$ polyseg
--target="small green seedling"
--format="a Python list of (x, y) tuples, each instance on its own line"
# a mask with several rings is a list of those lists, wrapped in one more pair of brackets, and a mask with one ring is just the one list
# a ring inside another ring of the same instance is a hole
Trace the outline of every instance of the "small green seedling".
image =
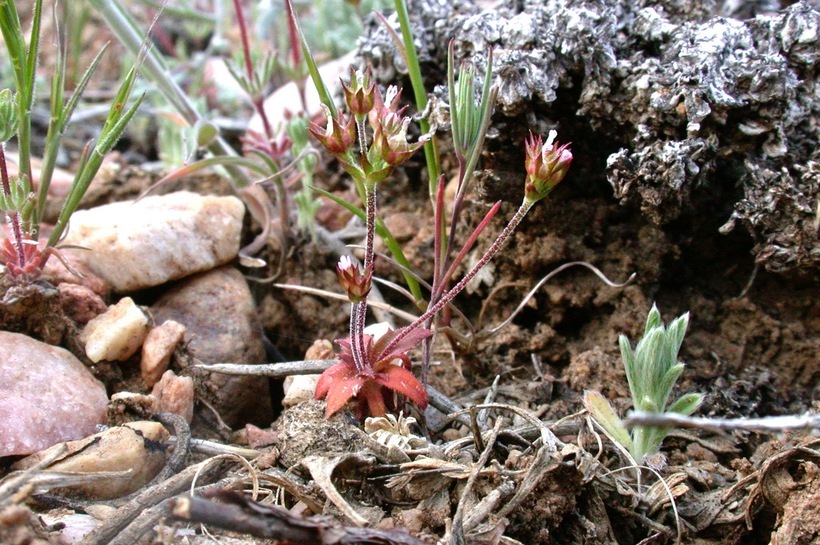
[[(635, 410), (641, 412), (691, 414), (698, 409), (703, 399), (702, 393), (690, 393), (683, 396), (667, 407), (671, 392), (685, 365), (676, 360), (688, 326), (689, 314), (684, 314), (671, 322), (668, 327), (663, 325), (659, 310), (654, 304), (648, 315), (644, 335), (633, 351), (627, 337), (621, 334), (619, 338), (620, 349)], [(643, 464), (646, 457), (656, 454), (669, 431), (667, 427), (635, 426), (630, 433), (609, 403), (599, 392), (585, 391), (584, 404), (592, 416), (611, 438), (627, 449), (637, 464)]]

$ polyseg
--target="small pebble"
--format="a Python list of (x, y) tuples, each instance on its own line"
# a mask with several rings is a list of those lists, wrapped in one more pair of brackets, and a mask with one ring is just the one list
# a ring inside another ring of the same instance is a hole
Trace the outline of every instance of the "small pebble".
[(193, 379), (190, 377), (180, 377), (175, 375), (173, 371), (169, 370), (164, 373), (159, 381), (154, 386), (151, 395), (155, 397), (159, 400), (159, 408), (160, 412), (169, 412), (180, 415), (189, 423), (193, 420), (194, 400), (195, 393)]
[[(315, 394), (316, 385), (321, 374), (309, 374), (307, 375), (294, 375), (286, 377), (283, 382), (284, 397), (281, 404), (285, 407), (290, 407), (302, 402), (313, 399)], [(334, 355), (332, 343), (325, 339), (315, 341), (308, 349), (305, 354), (305, 360), (322, 359), (331, 359)]]
[(107, 306), (101, 297), (91, 289), (85, 286), (77, 284), (62, 282), (57, 287), (59, 293), (60, 303), (61, 307), (67, 316), (76, 322), (82, 324), (86, 324), (92, 319), (103, 313), (107, 310)]
[(86, 354), (92, 362), (97, 363), (103, 360), (110, 361), (124, 361), (134, 354), (141, 346), (148, 332), (149, 324), (148, 318), (130, 297), (125, 297), (105, 312), (90, 321), (80, 334), (80, 342), (85, 345)]
[(147, 387), (152, 387), (166, 371), (177, 345), (182, 341), (186, 330), (185, 326), (173, 320), (168, 320), (149, 331), (142, 346), (142, 353), (140, 365), (142, 379)]

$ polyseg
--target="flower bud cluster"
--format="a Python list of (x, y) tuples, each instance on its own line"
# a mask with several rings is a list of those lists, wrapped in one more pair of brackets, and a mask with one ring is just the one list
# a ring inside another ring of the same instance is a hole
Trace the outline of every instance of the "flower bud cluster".
[[(399, 107), (401, 94), (395, 87), (390, 87), (384, 97), (371, 80), (370, 71), (361, 72), (351, 69), (350, 81), (342, 85), (350, 115), (339, 113), (334, 116), (328, 107), (323, 106), (327, 120), (325, 128), (312, 122), (310, 131), (328, 151), (334, 155), (350, 175), (363, 183), (373, 184), (386, 179), (396, 167), (407, 161), (426, 141), (425, 137), (412, 144), (406, 139), (410, 118), (403, 115), (406, 108)], [(365, 133), (365, 121), (372, 131), (372, 140), (369, 146)], [(358, 139), (359, 153), (354, 149)]]
[(573, 159), (568, 143), (560, 146), (555, 141), (556, 131), (550, 131), (546, 142), (542, 142), (542, 137), (531, 134), (525, 144), (526, 150), (525, 166), (527, 175), (525, 185), (525, 197), (528, 202), (534, 203), (546, 197), (552, 190), (565, 176)]

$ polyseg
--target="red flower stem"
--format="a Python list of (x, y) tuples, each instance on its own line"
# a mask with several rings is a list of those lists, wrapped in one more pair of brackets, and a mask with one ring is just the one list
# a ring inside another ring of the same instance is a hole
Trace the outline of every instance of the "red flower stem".
[(236, 13), (237, 21), (239, 27), (243, 49), (246, 72), (250, 82), (253, 82), (254, 74), (253, 64), (252, 63), (250, 49), (247, 26), (240, 2), (240, 0), (234, 0), (234, 5)]
[[(249, 35), (246, 21), (241, 7), (240, 0), (234, 0), (234, 5), (242, 43), (244, 60), (248, 80), (253, 86), (254, 72), (249, 41)], [(268, 139), (273, 139), (274, 136), (273, 131), (266, 113), (264, 109), (264, 101), (262, 96), (251, 97), (254, 108), (261, 117), (266, 135)]]
[(376, 188), (376, 184), (371, 184), (365, 183), (366, 201), (366, 211), (367, 215), (366, 228), (366, 242), (365, 249), (364, 270), (366, 271), (373, 266), (374, 258), (374, 246), (375, 222), (377, 201)]
[(369, 367), (365, 355), (363, 335), (354, 335), (353, 333), (359, 326), (362, 307), (362, 303), (351, 303), (350, 327), (351, 335), (350, 339), (351, 345), (351, 350), (353, 357), (356, 370), (358, 374), (367, 374)]
[(534, 203), (530, 202), (525, 199), (515, 214), (483, 256), (463, 278), (422, 315), (409, 325), (402, 329), (400, 333), (385, 347), (383, 353), (388, 353), (411, 332), (426, 322), (455, 298), (477, 274), (503, 247), (511, 235), (526, 215)]
[(0, 143), (0, 176), (2, 179), (2, 185), (4, 193), (7, 197), (11, 195), (10, 181), (9, 180), (7, 169), (5, 153), (5, 143)]
[[(371, 369), (371, 364), (368, 360), (364, 338), (364, 332), (367, 310), (367, 297), (360, 302), (354, 304), (351, 310), (350, 332), (351, 346), (358, 373), (366, 373)], [(366, 237), (364, 267), (364, 271), (371, 270), (374, 259), (374, 241), (376, 206), (376, 184), (365, 181), (364, 185), (366, 197)]]
[[(22, 230), (20, 224), (19, 214), (16, 212), (7, 212), (7, 216), (12, 227), (13, 244), (17, 253), (19, 267), (23, 267), (26, 263), (26, 259), (23, 246), (23, 239)], [(0, 178), (2, 182), (3, 191), (7, 197), (11, 197), (11, 190), (6, 161), (5, 150), (5, 143), (0, 143)]]
[(257, 97), (252, 100), (254, 108), (259, 115), (263, 123), (264, 130), (269, 141), (273, 141), (275, 137), (272, 125), (271, 125), (266, 111), (264, 107), (264, 99), (261, 97)]
[(434, 221), (436, 228), (434, 239), (434, 263), (432, 291), (431, 299), (435, 297), (435, 293), (439, 290), (439, 286), (442, 281), (441, 275), (444, 273), (449, 245), (448, 241), (443, 240), (444, 236), (444, 225), (442, 222), (445, 205), (444, 200), (445, 186), (443, 174), (438, 181), (434, 211)]
[(454, 239), (459, 216), (460, 216), (464, 198), (464, 192), (462, 188), (467, 181), (464, 177), (466, 173), (466, 159), (459, 150), (457, 156), (459, 167), (459, 182), (454, 200), (452, 213), (450, 219), (450, 231), (447, 240), (447, 246), (442, 263), (442, 268), (446, 267), (446, 259), (449, 255), (452, 242)]

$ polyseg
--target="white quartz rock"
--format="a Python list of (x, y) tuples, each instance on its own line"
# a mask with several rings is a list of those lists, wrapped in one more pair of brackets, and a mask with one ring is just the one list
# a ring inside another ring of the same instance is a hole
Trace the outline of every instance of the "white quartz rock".
[(29, 454), (61, 442), (80, 439), (96, 432), (96, 426), (105, 422), (107, 399), (105, 388), (76, 357), (64, 349), (48, 345), (21, 334), (0, 332), (0, 391), (0, 456)]
[(150, 196), (137, 201), (123, 201), (77, 212), (72, 216), (70, 230), (64, 244), (89, 248), (91, 252), (74, 252), (85, 261), (91, 271), (109, 283), (114, 291), (124, 293), (154, 286), (198, 272), (212, 269), (231, 260), (238, 254), (244, 209), (242, 202), (234, 197), (205, 196), (183, 191), (161, 196)]
[(141, 347), (149, 329), (149, 321), (147, 317), (130, 297), (125, 297), (102, 314), (89, 321), (80, 334), (80, 341), (85, 344), (86, 355), (94, 363), (104, 360), (111, 361), (122, 361), (127, 359)]

